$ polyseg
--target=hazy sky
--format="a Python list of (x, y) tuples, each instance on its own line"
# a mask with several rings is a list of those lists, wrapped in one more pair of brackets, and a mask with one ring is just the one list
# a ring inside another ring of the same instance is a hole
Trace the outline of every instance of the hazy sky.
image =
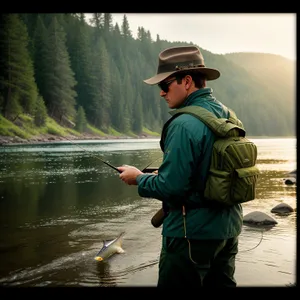
[(150, 31), (152, 39), (155, 40), (158, 33), (161, 40), (191, 42), (206, 50), (216, 54), (221, 54), (233, 52), (260, 52), (278, 54), (290, 59), (296, 59), (296, 13), (230, 13), (218, 14), (205, 13), (203, 14), (197, 13), (112, 13), (113, 24), (117, 23), (121, 26), (124, 14), (126, 14), (132, 34), (136, 38), (138, 27), (142, 27), (146, 30)]

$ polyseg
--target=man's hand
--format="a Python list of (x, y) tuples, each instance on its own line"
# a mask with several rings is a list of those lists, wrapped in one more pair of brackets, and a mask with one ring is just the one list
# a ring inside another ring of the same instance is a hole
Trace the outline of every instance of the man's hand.
[(123, 166), (116, 168), (121, 172), (119, 176), (122, 181), (129, 185), (137, 185), (136, 179), (138, 175), (143, 174), (140, 170), (133, 166), (123, 165)]

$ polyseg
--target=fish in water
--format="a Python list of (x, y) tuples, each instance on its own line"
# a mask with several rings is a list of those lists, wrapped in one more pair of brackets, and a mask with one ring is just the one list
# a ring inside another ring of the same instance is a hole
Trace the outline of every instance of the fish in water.
[(99, 252), (98, 253), (95, 258), (95, 260), (99, 261), (103, 261), (108, 259), (111, 256), (116, 253), (122, 253), (126, 252), (122, 249), (122, 238), (125, 232), (122, 232), (118, 237), (112, 240), (107, 241), (103, 241), (103, 245)]

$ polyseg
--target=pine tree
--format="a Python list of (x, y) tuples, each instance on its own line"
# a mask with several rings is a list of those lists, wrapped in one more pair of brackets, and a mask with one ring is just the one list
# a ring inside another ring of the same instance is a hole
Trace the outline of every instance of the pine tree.
[(83, 108), (80, 106), (78, 109), (76, 119), (76, 124), (75, 128), (77, 131), (82, 132), (86, 131), (87, 127), (87, 122), (85, 113)]
[(39, 127), (43, 126), (46, 124), (47, 116), (47, 109), (46, 107), (42, 96), (39, 96), (36, 103), (36, 106), (34, 114), (34, 124)]
[(91, 87), (93, 95), (91, 103), (87, 110), (90, 120), (93, 125), (103, 130), (107, 130), (111, 123), (109, 112), (110, 107), (111, 103), (111, 79), (109, 75), (110, 73), (110, 64), (109, 55), (104, 37), (103, 36), (103, 28), (102, 19), (100, 14), (93, 14), (93, 24), (95, 24), (92, 41), (92, 67), (91, 71), (92, 81)]
[(122, 35), (125, 39), (132, 38), (132, 34), (130, 28), (128, 20), (126, 15), (124, 13), (123, 20), (121, 28)]
[(104, 25), (104, 17), (102, 13), (93, 13), (92, 16), (93, 17), (89, 20), (92, 25), (96, 28), (96, 30), (102, 29)]
[(110, 110), (110, 118), (112, 122), (112, 126), (117, 130), (120, 132), (129, 131), (130, 127), (126, 125), (126, 124), (125, 120), (130, 118), (129, 117), (125, 112), (124, 107), (125, 102), (124, 95), (122, 87), (122, 83), (120, 73), (114, 62), (115, 61), (111, 61), (112, 68), (111, 71), (111, 76), (113, 83), (116, 88), (112, 90), (112, 96)]
[(138, 134), (142, 133), (143, 125), (143, 120), (142, 103), (142, 99), (140, 94), (138, 92), (138, 94), (135, 101), (133, 109), (133, 116), (132, 114), (133, 121), (132, 128), (133, 132), (137, 133)]
[(46, 89), (47, 85), (47, 71), (49, 67), (48, 64), (47, 57), (49, 49), (48, 42), (48, 33), (41, 16), (38, 16), (35, 30), (33, 34), (33, 39), (34, 55), (33, 53), (34, 61), (34, 68), (36, 81), (39, 92), (45, 98), (47, 91)]
[(3, 116), (13, 119), (20, 113), (23, 112), (31, 114), (34, 110), (38, 94), (34, 76), (33, 63), (29, 54), (28, 45), (29, 40), (26, 26), (23, 21), (19, 18), (18, 14), (2, 14), (0, 20), (1, 24), (0, 37), (0, 50), (1, 54), (0, 59), (0, 90), (2, 102), (0, 105)]
[(112, 18), (112, 14), (110, 13), (104, 13), (104, 31), (107, 32), (111, 32), (113, 29)]
[(70, 65), (70, 60), (66, 45), (66, 35), (64, 30), (55, 17), (54, 17), (48, 29), (47, 55), (45, 58), (45, 64), (48, 68), (45, 72), (45, 90), (44, 99), (50, 116), (54, 118), (59, 122), (63, 122), (66, 120), (73, 119), (76, 113), (75, 106), (76, 103), (75, 98), (77, 95), (74, 89), (76, 82), (73, 71)]
[(92, 94), (91, 85), (92, 81), (91, 74), (91, 70), (92, 60), (90, 47), (89, 42), (88, 28), (81, 13), (76, 20), (71, 16), (66, 17), (68, 18), (67, 26), (68, 30), (67, 37), (67, 41), (68, 51), (70, 56), (71, 66), (75, 74), (75, 80), (78, 82), (75, 88), (77, 95), (77, 107), (82, 106), (86, 112), (92, 100)]

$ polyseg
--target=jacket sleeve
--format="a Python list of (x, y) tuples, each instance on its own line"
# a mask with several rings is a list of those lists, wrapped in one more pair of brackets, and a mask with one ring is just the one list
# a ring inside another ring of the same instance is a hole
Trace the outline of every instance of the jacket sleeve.
[(141, 197), (148, 197), (166, 201), (169, 206), (178, 206), (178, 204), (182, 204), (183, 197), (187, 194), (190, 188), (191, 178), (199, 162), (201, 150), (202, 139), (199, 130), (203, 132), (204, 124), (195, 119), (192, 124), (196, 122), (197, 128), (195, 134), (194, 126), (190, 126), (189, 122), (185, 122), (179, 121), (180, 117), (179, 117), (170, 123), (165, 141), (163, 161), (156, 175), (147, 174), (139, 175), (137, 179), (138, 187), (138, 192)]

